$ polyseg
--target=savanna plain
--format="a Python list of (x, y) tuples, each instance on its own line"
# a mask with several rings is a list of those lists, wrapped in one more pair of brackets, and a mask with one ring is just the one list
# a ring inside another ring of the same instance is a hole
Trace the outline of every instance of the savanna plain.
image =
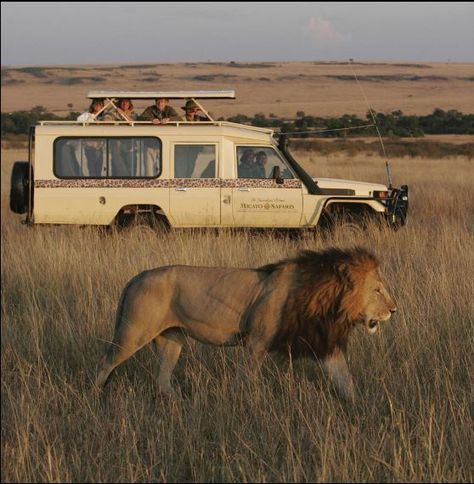
[[(333, 233), (306, 232), (294, 237), (285, 234), (195, 230), (162, 232), (140, 226), (104, 234), (95, 228), (25, 226), (8, 210), (9, 176), (13, 160), (26, 159), (25, 151), (2, 150), (1, 256), (2, 260), (1, 419), (2, 453), (1, 482), (294, 482), (299, 481), (448, 482), (473, 482), (474, 474), (473, 376), (474, 372), (474, 200), (472, 159), (457, 157), (446, 159), (399, 158), (392, 161), (394, 183), (410, 185), (409, 225), (396, 232), (370, 224), (363, 232), (338, 226)], [(102, 395), (93, 386), (97, 364), (113, 333), (114, 315), (121, 289), (132, 276), (143, 270), (165, 264), (253, 267), (296, 254), (300, 250), (365, 245), (378, 255), (389, 287), (397, 301), (399, 311), (374, 336), (356, 328), (349, 343), (349, 364), (357, 388), (357, 402), (348, 405), (334, 392), (317, 363), (307, 360), (280, 363), (269, 359), (258, 377), (249, 376), (242, 348), (209, 348), (189, 340), (178, 363), (173, 384), (181, 388), (182, 399), (170, 400), (158, 394), (156, 380), (159, 362), (153, 347), (147, 347), (117, 369)], [(322, 156), (318, 153), (296, 152), (296, 156), (311, 174), (374, 181), (385, 181), (384, 162), (377, 156)]]

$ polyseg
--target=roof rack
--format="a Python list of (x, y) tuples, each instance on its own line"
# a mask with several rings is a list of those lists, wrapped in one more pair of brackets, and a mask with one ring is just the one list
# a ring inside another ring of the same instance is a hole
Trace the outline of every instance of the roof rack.
[(194, 99), (235, 99), (235, 90), (227, 90), (225, 91), (147, 91), (90, 91), (87, 97), (91, 99), (97, 99), (112, 98), (119, 99), (123, 98), (132, 99), (154, 99), (158, 98), (181, 99), (191, 98)]
[[(150, 122), (146, 121), (123, 121), (113, 120), (88, 122), (88, 121), (83, 122), (58, 120), (42, 120), (37, 122), (39, 126), (55, 126), (66, 125), (75, 126), (80, 125), (84, 126), (91, 125), (112, 126), (117, 125), (122, 125), (139, 126), (150, 125)], [(206, 125), (232, 127), (273, 135), (275, 132), (273, 129), (241, 124), (227, 121), (221, 121), (212, 120), (208, 121), (196, 123), (197, 122), (179, 121), (169, 121), (168, 125), (173, 126), (202, 126)]]

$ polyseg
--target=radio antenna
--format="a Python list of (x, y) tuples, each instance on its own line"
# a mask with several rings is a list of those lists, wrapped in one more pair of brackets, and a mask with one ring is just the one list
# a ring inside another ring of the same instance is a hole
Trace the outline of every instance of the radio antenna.
[(389, 163), (382, 137), (379, 129), (377, 125), (376, 118), (374, 112), (369, 103), (367, 97), (363, 88), (361, 84), (353, 67), (353, 63), (354, 59), (349, 59), (349, 64), (358, 86), (364, 98), (366, 103), (374, 125), (376, 129), (377, 134), (382, 147), (383, 155), (385, 159), (385, 163), (388, 180), (389, 184), (389, 188), (393, 188), (392, 181), (391, 172), (391, 168)]

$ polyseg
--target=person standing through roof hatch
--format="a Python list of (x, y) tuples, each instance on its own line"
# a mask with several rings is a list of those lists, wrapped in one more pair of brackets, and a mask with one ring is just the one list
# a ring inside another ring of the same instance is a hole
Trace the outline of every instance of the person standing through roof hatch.
[(139, 120), (150, 121), (154, 124), (165, 124), (170, 121), (178, 121), (179, 117), (178, 113), (169, 105), (169, 98), (155, 98), (155, 104), (150, 106), (146, 108), (144, 112), (140, 115)]
[(182, 108), (185, 112), (185, 116), (181, 118), (182, 121), (195, 122), (204, 121), (208, 121), (207, 117), (202, 115), (198, 115), (200, 108), (194, 100), (188, 100)]
[(137, 120), (138, 116), (135, 112), (133, 104), (130, 98), (121, 98), (116, 101), (116, 109), (112, 109), (108, 111), (104, 117), (105, 120), (124, 121), (133, 121)]
[(84, 112), (77, 117), (77, 121), (82, 122), (102, 121), (104, 116), (103, 110), (104, 106), (104, 99), (94, 99), (91, 103), (88, 111)]

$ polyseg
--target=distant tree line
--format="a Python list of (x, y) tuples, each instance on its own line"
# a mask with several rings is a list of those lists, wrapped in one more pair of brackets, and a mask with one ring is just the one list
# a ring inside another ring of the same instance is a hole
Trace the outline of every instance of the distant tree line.
[[(474, 134), (474, 114), (464, 114), (456, 110), (445, 111), (437, 108), (431, 114), (423, 116), (413, 115), (405, 115), (399, 110), (387, 114), (372, 112), (367, 112), (365, 119), (349, 114), (334, 118), (326, 118), (307, 115), (302, 111), (298, 111), (294, 119), (279, 118), (271, 113), (268, 118), (262, 113), (258, 113), (251, 117), (241, 114), (226, 118), (218, 118), (223, 120), (260, 127), (274, 128), (287, 133), (294, 133), (298, 136), (305, 138), (313, 136), (342, 138), (358, 136), (377, 136), (375, 126), (357, 129), (345, 129), (361, 127), (373, 123), (373, 117), (382, 136), (405, 137), (421, 137), (427, 134)], [(42, 120), (75, 120), (79, 113), (71, 111), (64, 118), (49, 112), (42, 106), (36, 106), (30, 111), (18, 111), (10, 113), (1, 112), (1, 127), (2, 135), (15, 134), (27, 134), (29, 127)]]
[(262, 127), (277, 128), (282, 132), (295, 133), (301, 133), (300, 137), (310, 137), (313, 133), (323, 137), (377, 136), (376, 127), (358, 128), (370, 124), (374, 124), (373, 117), (382, 136), (411, 137), (421, 137), (427, 134), (474, 134), (474, 114), (464, 114), (456, 110), (445, 111), (436, 107), (433, 113), (425, 116), (411, 115), (405, 115), (399, 110), (386, 114), (367, 111), (366, 118), (361, 118), (355, 115), (346, 114), (336, 118), (325, 118), (307, 115), (299, 110), (295, 119), (290, 120), (278, 118), (272, 115), (267, 118), (263, 113), (256, 114), (253, 118), (241, 114), (227, 118), (228, 121)]
[(47, 109), (42, 106), (36, 106), (30, 111), (17, 111), (10, 113), (1, 112), (1, 129), (2, 135), (13, 134), (27, 134), (30, 126), (33, 126), (40, 121), (46, 121), (55, 120), (59, 121), (64, 120), (76, 120), (80, 113), (76, 112), (70, 112), (66, 117), (61, 117), (47, 111)]

